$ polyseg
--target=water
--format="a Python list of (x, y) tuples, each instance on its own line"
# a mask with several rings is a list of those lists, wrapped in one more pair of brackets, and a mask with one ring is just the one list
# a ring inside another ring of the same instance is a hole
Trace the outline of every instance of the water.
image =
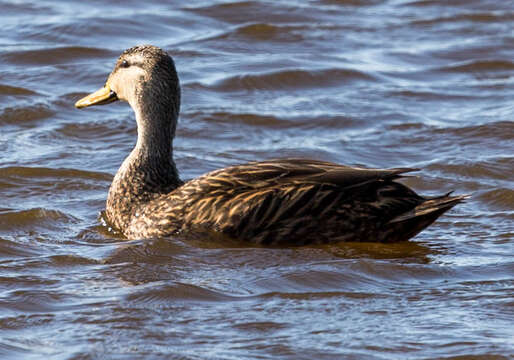
[[(514, 8), (509, 1), (477, 0), (465, 1), (419, 0), (203, 1), (185, 2), (1, 1), (0, 57), (0, 358), (5, 359), (424, 359), (505, 359), (514, 357), (514, 176), (514, 36)], [(175, 147), (176, 160), (183, 178), (191, 178), (217, 168), (247, 161), (290, 156), (377, 167), (420, 167), (420, 176), (404, 181), (421, 193), (438, 194), (453, 190), (474, 195), (409, 242), (400, 244), (350, 244), (286, 249), (244, 248), (185, 238), (126, 241), (109, 232), (98, 219), (113, 175), (135, 142), (136, 130), (131, 110), (124, 102), (78, 112), (73, 102), (102, 85), (121, 51), (141, 42), (163, 46), (175, 59), (183, 87), (183, 105)]]

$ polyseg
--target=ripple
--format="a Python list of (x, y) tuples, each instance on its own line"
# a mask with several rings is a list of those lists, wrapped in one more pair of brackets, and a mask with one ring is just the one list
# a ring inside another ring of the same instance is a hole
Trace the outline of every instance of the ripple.
[[(438, 0), (415, 0), (413, 1), (409, 1), (404, 5), (411, 6), (421, 7), (430, 6), (440, 6), (442, 1)], [(453, 0), (451, 4), (454, 7), (462, 6), (466, 6), (470, 5), (470, 0)], [(472, 4), (474, 2), (472, 1), (471, 1)]]
[(479, 97), (478, 95), (458, 93), (449, 93), (441, 91), (431, 91), (409, 90), (400, 90), (398, 91), (391, 91), (388, 93), (392, 96), (399, 96), (407, 98), (417, 99), (421, 101), (470, 101), (478, 99)]
[(112, 175), (108, 173), (88, 171), (73, 169), (57, 169), (37, 167), (8, 167), (0, 168), (0, 188), (8, 199), (15, 200), (10, 202), (11, 206), (15, 206), (20, 204), (14, 199), (29, 198), (33, 198), (39, 196), (44, 196), (49, 199), (65, 199), (71, 193), (75, 193), (79, 191), (86, 191), (104, 189), (112, 180)]
[(481, 193), (477, 198), (486, 203), (501, 209), (508, 209), (514, 212), (514, 189), (499, 188)]
[(275, 42), (300, 42), (304, 37), (302, 33), (312, 29), (306, 25), (277, 25), (266, 23), (252, 23), (232, 28), (222, 33), (200, 39), (203, 41), (237, 41), (241, 40), (254, 42), (258, 41)]
[(343, 6), (350, 6), (354, 7), (367, 6), (372, 6), (380, 3), (379, 1), (375, 0), (320, 0), (322, 3), (338, 5)]
[[(29, 244), (18, 242), (0, 238), (0, 258), (24, 257), (35, 256), (39, 255), (40, 251), (36, 246)], [(1, 220), (1, 214), (0, 217)]]
[[(17, 277), (9, 276), (0, 276), (0, 284), (6, 288), (16, 288), (18, 289), (23, 288), (42, 287), (46, 287), (57, 284), (59, 280), (53, 279), (49, 279), (45, 276), (27, 275), (15, 276)], [(4, 253), (1, 251), (0, 249), (0, 253)]]
[(49, 118), (55, 115), (55, 110), (50, 109), (48, 105), (40, 103), (36, 103), (36, 104), (20, 106), (8, 107), (4, 108), (0, 113), (0, 125), (9, 125), (32, 126), (37, 122), (41, 120)]
[[(241, 113), (219, 112), (190, 112), (192, 113), (183, 114), (194, 119), (198, 118), (210, 123), (231, 124), (243, 124), (255, 127), (278, 128), (285, 128), (291, 126), (292, 122), (286, 119), (270, 115), (263, 115), (251, 113)], [(184, 135), (188, 136), (185, 132)]]
[(0, 84), (0, 96), (3, 95), (38, 95), (38, 93), (29, 89), (28, 89), (21, 87), (6, 85)]
[(512, 139), (512, 134), (514, 131), (514, 122), (510, 121), (496, 121), (490, 123), (474, 125), (465, 125), (457, 127), (453, 127), (435, 128), (430, 131), (435, 135), (433, 136), (442, 136), (453, 135), (463, 139), (467, 144), (478, 143), (483, 143), (483, 139), (490, 139), (500, 141), (507, 141)]
[(461, 175), (473, 179), (486, 179), (509, 180), (511, 179), (511, 172), (514, 168), (514, 158), (489, 158), (487, 161), (463, 162), (448, 164), (433, 164), (428, 166), (426, 170), (442, 170), (443, 172)]
[(462, 22), (497, 23), (512, 21), (513, 17), (511, 13), (505, 13), (497, 14), (489, 12), (484, 12), (480, 13), (472, 13), (458, 14), (450, 16), (444, 16), (436, 17), (429, 19), (416, 20), (411, 22), (411, 25), (424, 27), (429, 26), (434, 26), (445, 23), (449, 23), (453, 24)]
[(76, 169), (35, 167), (22, 167), (15, 166), (11, 167), (7, 167), (1, 168), (0, 179), (5, 178), (5, 179), (14, 178), (18, 179), (23, 178), (58, 178), (56, 179), (69, 178), (87, 179), (96, 180), (112, 180), (112, 175), (105, 173), (92, 171), (88, 171)]
[(58, 210), (39, 208), (33, 208), (33, 209), (17, 211), (6, 211), (0, 212), (0, 231), (19, 231), (23, 229), (32, 229), (36, 228), (57, 229), (61, 228), (63, 224), (76, 222), (76, 219)]
[(51, 311), (55, 311), (66, 308), (65, 307), (64, 303), (67, 296), (59, 292), (47, 290), (48, 289), (41, 290), (32, 289), (28, 290), (14, 290), (9, 292), (8, 296), (4, 297), (4, 299), (0, 299), (0, 307), (13, 311), (34, 312), (38, 313)]
[(69, 138), (96, 142), (100, 139), (108, 139), (111, 141), (115, 141), (124, 138), (128, 135), (132, 138), (138, 134), (135, 130), (134, 120), (126, 121), (128, 120), (121, 118), (123, 119), (106, 119), (95, 122), (81, 123), (68, 123), (64, 124), (56, 130), (57, 134), (61, 134)]
[(70, 47), (50, 48), (46, 48), (30, 50), (14, 51), (0, 55), (0, 58), (14, 64), (37, 65), (45, 64), (50, 65), (68, 63), (73, 60), (79, 59), (90, 58), (106, 57), (112, 54), (111, 52), (103, 49), (86, 47), (68, 46)]
[[(5, 356), (7, 360), (11, 358), (13, 359), (26, 356), (32, 353), (32, 350), (28, 349), (25, 345), (15, 343), (7, 339), (0, 341), (0, 355)], [(1, 322), (0, 325), (4, 325)]]
[(501, 71), (507, 71), (514, 70), (514, 62), (503, 60), (475, 60), (473, 61), (468, 61), (453, 65), (440, 68), (439, 67), (439, 71), (449, 72), (472, 73), (478, 72)]
[(4, 318), (0, 318), (0, 328), (7, 330), (16, 330), (28, 328), (48, 325), (55, 317), (51, 314), (33, 314), (29, 315), (23, 315), (11, 317)]
[(151, 285), (145, 286), (139, 291), (131, 294), (127, 296), (126, 300), (131, 302), (133, 305), (136, 304), (140, 306), (160, 304), (166, 304), (172, 302), (181, 302), (185, 301), (190, 302), (212, 302), (240, 300), (241, 298), (231, 296), (218, 292), (197, 286), (182, 283), (168, 284), (160, 284), (152, 283)]
[(72, 266), (91, 265), (95, 265), (99, 263), (99, 262), (93, 259), (88, 258), (81, 256), (69, 254), (62, 254), (58, 255), (53, 255), (48, 257), (49, 266), (64, 267)]
[(218, 81), (215, 85), (216, 89), (222, 91), (259, 90), (271, 90), (310, 89), (323, 87), (340, 86), (351, 81), (357, 81), (361, 80), (373, 82), (374, 78), (368, 74), (356, 70), (346, 69), (325, 69), (323, 70), (284, 70), (266, 73), (256, 74), (248, 74), (229, 77), (223, 80)]
[[(237, 33), (248, 37), (252, 39), (261, 40), (270, 40), (275, 39), (279, 37), (283, 37), (285, 32), (286, 28), (282, 26), (278, 26), (265, 23), (257, 23), (243, 26), (237, 29)], [(288, 37), (288, 41), (301, 40), (301, 36), (297, 36), (292, 37)]]
[(211, 5), (210, 3), (200, 3), (200, 5), (194, 5), (181, 8), (188, 11), (224, 22), (233, 23), (248, 23), (257, 22), (272, 23), (276, 22), (280, 23), (295, 22), (309, 23), (314, 18), (311, 13), (306, 11), (301, 6), (289, 5), (289, 4), (273, 2), (265, 3), (258, 1), (239, 1), (235, 2), (230, 2)]

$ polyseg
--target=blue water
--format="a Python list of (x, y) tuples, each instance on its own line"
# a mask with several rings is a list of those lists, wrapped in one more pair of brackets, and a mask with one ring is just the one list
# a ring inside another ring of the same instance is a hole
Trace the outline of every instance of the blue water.
[[(509, 1), (371, 0), (254, 1), (135, 2), (69, 1), (0, 1), (2, 34), (0, 42), (0, 358), (5, 359), (395, 359), (506, 359), (514, 357), (514, 221), (514, 61), (514, 8)], [(346, 244), (288, 249), (236, 247), (194, 239), (178, 238), (128, 241), (110, 231), (99, 219), (112, 177), (136, 141), (136, 127), (130, 107), (124, 102), (80, 111), (72, 107), (76, 100), (103, 85), (117, 57), (126, 47), (147, 42), (164, 48), (174, 57), (182, 84), (182, 106), (174, 153), (182, 178), (189, 179), (218, 168), (247, 161), (281, 157), (306, 157), (368, 167), (416, 167), (422, 170), (404, 182), (422, 194), (471, 193), (473, 198), (452, 210), (415, 238), (405, 244)]]

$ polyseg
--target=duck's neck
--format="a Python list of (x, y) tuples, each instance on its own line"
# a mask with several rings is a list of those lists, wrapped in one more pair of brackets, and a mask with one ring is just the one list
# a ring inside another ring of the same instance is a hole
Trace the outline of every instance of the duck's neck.
[(157, 197), (169, 193), (182, 184), (173, 159), (173, 150), (172, 145), (177, 119), (178, 111), (172, 106), (158, 102), (151, 102), (146, 106), (135, 106), (131, 104), (135, 112), (138, 126), (138, 139), (135, 147), (120, 167), (111, 185), (107, 201), (107, 218), (117, 228), (123, 231), (128, 225), (140, 206)]

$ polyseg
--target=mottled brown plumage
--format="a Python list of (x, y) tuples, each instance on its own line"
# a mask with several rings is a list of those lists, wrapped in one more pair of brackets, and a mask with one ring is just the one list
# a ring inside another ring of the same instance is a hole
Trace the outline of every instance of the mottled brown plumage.
[(211, 172), (185, 183), (180, 180), (173, 160), (172, 147), (180, 104), (180, 87), (173, 60), (162, 49), (147, 45), (128, 49), (120, 57), (104, 88), (77, 102), (77, 107), (108, 103), (119, 99), (128, 101), (135, 113), (138, 126), (138, 142), (117, 173), (110, 188), (107, 202), (106, 215), (110, 224), (130, 239), (168, 236), (182, 231), (207, 230), (217, 231), (238, 239), (265, 245), (298, 245), (344, 241), (367, 241), (390, 242), (407, 240), (433, 222), (436, 218), (467, 197), (445, 195), (430, 199), (422, 197), (394, 180), (415, 169), (373, 169), (355, 168), (322, 161), (302, 159), (279, 159), (234, 166)]

